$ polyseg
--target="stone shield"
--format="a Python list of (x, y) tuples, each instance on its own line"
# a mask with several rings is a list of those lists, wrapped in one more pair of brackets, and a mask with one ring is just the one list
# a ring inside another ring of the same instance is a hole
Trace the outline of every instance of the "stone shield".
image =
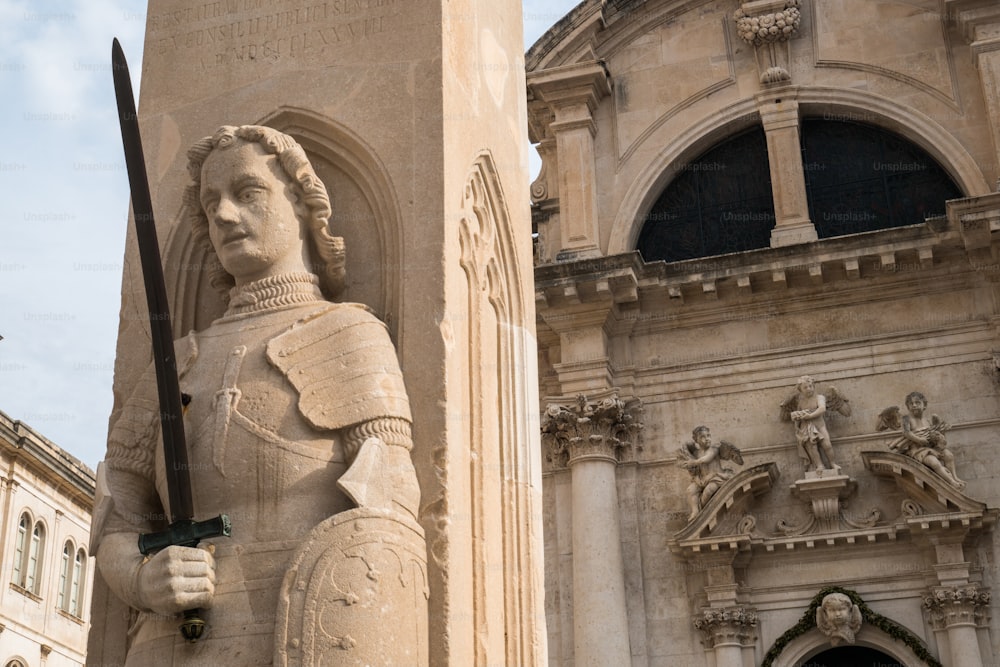
[(294, 554), (282, 584), (275, 626), (275, 665), (286, 667), (329, 665), (410, 665), (424, 667), (428, 664), (428, 592), (424, 531), (412, 518), (389, 511), (366, 508), (357, 508), (332, 516), (315, 527)]

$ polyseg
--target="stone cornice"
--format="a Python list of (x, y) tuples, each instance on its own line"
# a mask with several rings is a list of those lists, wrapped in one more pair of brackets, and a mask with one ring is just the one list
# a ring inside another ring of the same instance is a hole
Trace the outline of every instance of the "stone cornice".
[(1000, 231), (1000, 191), (978, 197), (948, 201), (946, 207), (949, 229), (957, 230), (970, 257), (982, 259), (987, 262), (992, 259), (990, 249), (994, 232)]
[(901, 273), (914, 274), (935, 270), (935, 257), (964, 253), (971, 271), (1000, 273), (1000, 265), (986, 258), (1000, 229), (1000, 192), (948, 202), (948, 216), (932, 219), (922, 224), (868, 232), (778, 248), (764, 248), (746, 252), (667, 263), (661, 261), (645, 262), (637, 252), (561, 263), (540, 265), (535, 268), (535, 298), (539, 310), (610, 298), (617, 304), (634, 304), (644, 295), (681, 304), (720, 300), (728, 296), (738, 298), (764, 291), (850, 282), (870, 275), (873, 267), (891, 278)]
[(611, 93), (611, 80), (604, 63), (597, 61), (570, 64), (536, 72), (530, 72), (527, 76), (527, 87), (534, 99), (543, 101), (552, 107), (557, 121), (561, 121), (560, 111), (568, 107), (584, 106), (592, 114), (599, 101)]
[(613, 389), (604, 396), (551, 399), (543, 415), (541, 428), (543, 445), (546, 449), (546, 458), (553, 467), (558, 468), (573, 465), (576, 461), (597, 459), (615, 463), (621, 460), (628, 450), (640, 447), (639, 435), (643, 427), (640, 417), (642, 412), (641, 402), (637, 399), (622, 400)]
[(978, 52), (1000, 49), (1000, 6), (993, 0), (945, 0), (946, 14), (957, 26), (974, 49)]
[(83, 463), (53, 443), (36, 432), (28, 425), (18, 420), (14, 420), (0, 411), (0, 449), (19, 459), (20, 463), (36, 474), (40, 474), (50, 483), (61, 489), (76, 502), (89, 510), (93, 503), (96, 479), (95, 474)]

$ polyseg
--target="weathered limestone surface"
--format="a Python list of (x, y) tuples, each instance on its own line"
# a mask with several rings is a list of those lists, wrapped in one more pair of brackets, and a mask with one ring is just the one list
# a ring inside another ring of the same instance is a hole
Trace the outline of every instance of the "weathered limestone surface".
[[(209, 286), (204, 255), (181, 220), (187, 145), (223, 124), (262, 124), (287, 132), (301, 143), (331, 195), (330, 231), (346, 240), (348, 280), (340, 299), (365, 304), (385, 323), (396, 348), (413, 415), (413, 459), (421, 495), (418, 521), (426, 536), (430, 664), (536, 664), (546, 654), (541, 585), (540, 481), (532, 301), (529, 297), (531, 261), (524, 132), (525, 105), (519, 3), (417, 3), (410, 0), (382, 0), (360, 3), (212, 3), (153, 0), (149, 7), (139, 114), (177, 336), (205, 329), (225, 308)], [(138, 266), (131, 237), (126, 258), (112, 428), (121, 420), (123, 404), (148, 364)], [(109, 625), (122, 616), (96, 610), (90, 660), (101, 663), (100, 647), (114, 660), (113, 638), (125, 635)]]

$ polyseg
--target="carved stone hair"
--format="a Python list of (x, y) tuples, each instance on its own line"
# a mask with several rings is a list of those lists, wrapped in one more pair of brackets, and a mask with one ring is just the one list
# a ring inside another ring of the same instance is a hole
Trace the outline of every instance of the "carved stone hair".
[(915, 399), (918, 399), (923, 402), (926, 407), (927, 401), (925, 396), (921, 392), (917, 391), (913, 391), (906, 396), (905, 400), (905, 404), (908, 405)]
[(799, 377), (796, 384), (796, 388), (801, 388), (805, 384), (809, 382), (815, 383), (815, 379), (808, 375), (804, 375)]
[(693, 428), (692, 435), (693, 439), (697, 440), (699, 433), (703, 432), (710, 433), (709, 427), (704, 425), (700, 425)]
[(185, 188), (186, 219), (191, 228), (193, 238), (207, 250), (206, 264), (211, 285), (226, 293), (234, 286), (234, 279), (223, 267), (211, 243), (209, 235), (209, 222), (201, 205), (200, 194), (201, 171), (205, 161), (212, 151), (229, 149), (239, 141), (259, 144), (267, 154), (275, 155), (308, 212), (306, 220), (313, 271), (317, 273), (323, 293), (329, 298), (334, 298), (343, 290), (345, 279), (345, 248), (343, 238), (334, 236), (329, 232), (328, 223), (332, 211), (330, 200), (325, 187), (316, 174), (301, 146), (290, 136), (268, 127), (246, 125), (242, 126), (222, 126), (211, 136), (197, 141), (188, 151), (188, 172), (193, 182)]

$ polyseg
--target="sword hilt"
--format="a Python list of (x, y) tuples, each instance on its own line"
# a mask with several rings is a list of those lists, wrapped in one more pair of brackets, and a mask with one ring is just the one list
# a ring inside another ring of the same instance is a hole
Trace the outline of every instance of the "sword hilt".
[[(165, 530), (147, 534), (140, 534), (138, 539), (139, 551), (146, 556), (170, 546), (198, 547), (200, 540), (214, 537), (231, 536), (231, 523), (228, 515), (222, 514), (214, 518), (198, 522), (190, 519), (176, 521)], [(180, 626), (181, 635), (189, 642), (193, 643), (200, 639), (205, 629), (205, 622), (200, 616), (200, 609), (190, 609), (183, 612), (183, 620)]]
[(179, 520), (173, 523), (165, 530), (147, 534), (140, 534), (138, 540), (139, 551), (144, 555), (149, 555), (170, 546), (179, 546), (196, 547), (201, 540), (221, 536), (231, 537), (231, 522), (227, 514), (222, 514), (214, 518), (197, 522), (190, 519)]

